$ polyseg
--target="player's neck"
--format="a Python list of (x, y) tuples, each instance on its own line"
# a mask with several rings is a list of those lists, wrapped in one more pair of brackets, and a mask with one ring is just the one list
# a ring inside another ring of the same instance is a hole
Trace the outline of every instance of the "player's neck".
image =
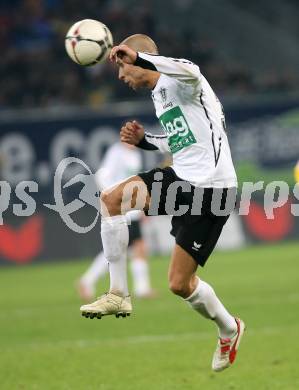
[(161, 74), (159, 72), (153, 71), (149, 71), (150, 73), (148, 74), (147, 83), (147, 88), (151, 89), (152, 90), (154, 89), (159, 79)]

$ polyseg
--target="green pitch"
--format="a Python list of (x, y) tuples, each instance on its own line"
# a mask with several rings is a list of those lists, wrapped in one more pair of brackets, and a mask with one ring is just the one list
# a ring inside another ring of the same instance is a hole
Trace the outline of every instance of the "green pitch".
[[(216, 342), (216, 329), (212, 323), (204, 319), (188, 308), (184, 302), (170, 293), (167, 287), (167, 260), (153, 257), (151, 266), (153, 283), (159, 294), (159, 299), (144, 301), (134, 300), (134, 314), (127, 319), (111, 317), (90, 320), (80, 316), (79, 309), (80, 304), (74, 289), (74, 282), (87, 265), (88, 261), (47, 264), (16, 268), (1, 268), (0, 276), (0, 390), (94, 389), (107, 390), (190, 390), (195, 389), (220, 390), (299, 390), (298, 352), (299, 348), (299, 243), (257, 247), (237, 252), (215, 253), (201, 274), (204, 279), (211, 283), (228, 308), (242, 317), (248, 326), (236, 363), (225, 372), (216, 374), (211, 371), (210, 365)], [(107, 285), (106, 281), (101, 287), (101, 291), (105, 291)]]

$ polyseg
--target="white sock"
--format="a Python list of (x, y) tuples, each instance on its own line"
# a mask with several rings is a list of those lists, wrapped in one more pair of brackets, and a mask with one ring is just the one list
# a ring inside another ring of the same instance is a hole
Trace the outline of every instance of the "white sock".
[(188, 298), (184, 299), (189, 303), (191, 307), (206, 318), (214, 320), (218, 326), (219, 330), (219, 334), (221, 338), (229, 338), (234, 335), (237, 330), (237, 326), (234, 317), (230, 315), (218, 298), (215, 293), (212, 287), (207, 283), (198, 278), (198, 283), (196, 288), (192, 294)]
[(149, 269), (147, 261), (145, 259), (137, 258), (133, 258), (130, 264), (133, 280), (133, 286), (134, 294), (137, 296), (142, 296), (150, 293), (151, 291), (150, 278), (149, 273)]
[(81, 278), (81, 281), (92, 288), (94, 288), (96, 283), (100, 277), (104, 276), (108, 271), (108, 263), (106, 258), (105, 257), (104, 252), (100, 252), (95, 258), (88, 269), (87, 270), (83, 275)]
[(120, 216), (106, 217), (102, 218), (101, 225), (101, 232), (104, 254), (109, 264), (110, 282), (110, 291), (123, 296), (128, 296), (127, 271), (127, 250), (129, 237), (128, 228), (125, 216), (118, 215)]

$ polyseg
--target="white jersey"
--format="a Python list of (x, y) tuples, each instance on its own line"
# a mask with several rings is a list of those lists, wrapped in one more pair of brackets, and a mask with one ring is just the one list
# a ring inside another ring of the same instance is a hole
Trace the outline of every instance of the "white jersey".
[(182, 179), (188, 181), (195, 186), (202, 187), (228, 188), (237, 186), (237, 179), (231, 156), (230, 148), (225, 130), (225, 120), (222, 106), (206, 79), (202, 75), (198, 66), (187, 60), (169, 58), (158, 55), (153, 55), (139, 52), (135, 65), (160, 72), (161, 76), (152, 92), (152, 97), (157, 116), (164, 131), (164, 136), (158, 136), (145, 132), (146, 141), (156, 146), (163, 152), (171, 152), (173, 157), (173, 168), (176, 174)]
[[(95, 174), (95, 178), (98, 189), (102, 190), (111, 187), (127, 178), (140, 172), (142, 165), (142, 160), (140, 151), (136, 148), (125, 145), (119, 142), (110, 147), (107, 151), (99, 169)], [(135, 210), (128, 213), (133, 221), (140, 218), (142, 212)]]

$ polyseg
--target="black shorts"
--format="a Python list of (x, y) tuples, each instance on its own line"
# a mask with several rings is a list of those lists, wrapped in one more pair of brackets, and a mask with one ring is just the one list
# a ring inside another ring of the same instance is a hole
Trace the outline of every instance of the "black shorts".
[(128, 225), (129, 231), (129, 246), (131, 246), (134, 242), (135, 241), (142, 238), (142, 234), (141, 230), (140, 223), (138, 220), (134, 220)]
[[(214, 215), (212, 207), (212, 198), (215, 191), (220, 194), (220, 210), (225, 209), (228, 191), (232, 190), (230, 193), (236, 194), (236, 188), (229, 189), (225, 188), (220, 189), (208, 188), (196, 188), (189, 183), (180, 179), (171, 167), (157, 168), (137, 175), (144, 181), (151, 196), (151, 205), (149, 210), (143, 210), (148, 215), (173, 215), (172, 220), (172, 228), (170, 233), (175, 237), (176, 243), (192, 256), (199, 265), (203, 267), (212, 252), (220, 236), (223, 227), (229, 217), (231, 210), (229, 210), (223, 215)], [(173, 183), (177, 183), (171, 189), (175, 188), (175, 198), (168, 202), (166, 198), (170, 199), (168, 189)], [(187, 211), (181, 215), (177, 215), (171, 212), (173, 209), (176, 213), (180, 206), (186, 206)], [(193, 199), (201, 199), (200, 208), (200, 212), (194, 205), (199, 204)], [(180, 187), (180, 183), (188, 185), (185, 190)], [(169, 208), (169, 203), (173, 206)], [(233, 207), (234, 209), (235, 201)]]

